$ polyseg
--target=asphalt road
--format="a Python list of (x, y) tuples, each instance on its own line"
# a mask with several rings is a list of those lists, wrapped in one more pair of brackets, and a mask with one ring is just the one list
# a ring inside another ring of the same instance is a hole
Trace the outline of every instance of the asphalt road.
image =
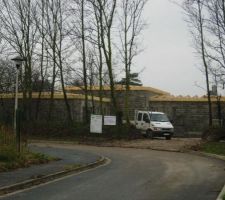
[(57, 147), (70, 148), (76, 150), (87, 151), (105, 156), (111, 159), (111, 163), (105, 166), (75, 175), (71, 176), (46, 184), (11, 195), (0, 199), (21, 200), (98, 200), (215, 200), (225, 182), (225, 162), (214, 159), (181, 153), (162, 152), (146, 150), (113, 148), (101, 148), (86, 146), (62, 146), (58, 145)]

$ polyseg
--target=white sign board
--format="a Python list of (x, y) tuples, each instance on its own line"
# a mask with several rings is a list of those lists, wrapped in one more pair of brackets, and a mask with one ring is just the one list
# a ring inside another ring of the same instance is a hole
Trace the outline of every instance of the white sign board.
[(108, 125), (115, 126), (116, 124), (116, 116), (104, 116), (104, 125)]
[(91, 115), (90, 130), (91, 133), (102, 133), (102, 115)]

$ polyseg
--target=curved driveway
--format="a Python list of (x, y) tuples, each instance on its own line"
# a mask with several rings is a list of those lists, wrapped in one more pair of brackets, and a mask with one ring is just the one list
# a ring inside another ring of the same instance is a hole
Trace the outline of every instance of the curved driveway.
[(222, 187), (225, 182), (225, 162), (189, 154), (179, 153), (163, 152), (139, 149), (107, 148), (102, 148), (86, 146), (58, 145), (54, 145), (55, 148), (68, 148), (76, 150), (81, 150), (103, 155), (111, 159), (111, 163), (107, 165), (86, 172), (71, 176), (21, 192), (9, 196), (1, 199), (20, 200), (76, 200), (215, 200)]

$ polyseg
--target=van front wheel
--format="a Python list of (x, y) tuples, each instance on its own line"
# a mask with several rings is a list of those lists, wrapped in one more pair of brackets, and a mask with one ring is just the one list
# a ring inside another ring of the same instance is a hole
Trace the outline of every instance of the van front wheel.
[(151, 130), (147, 130), (146, 133), (147, 138), (153, 139), (153, 132)]

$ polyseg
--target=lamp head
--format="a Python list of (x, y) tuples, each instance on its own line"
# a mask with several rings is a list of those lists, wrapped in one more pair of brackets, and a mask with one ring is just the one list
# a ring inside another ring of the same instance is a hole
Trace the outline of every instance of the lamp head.
[(14, 61), (15, 64), (17, 69), (19, 69), (22, 64), (23, 61), (25, 61), (25, 59), (19, 56), (17, 56), (14, 58), (10, 60)]

